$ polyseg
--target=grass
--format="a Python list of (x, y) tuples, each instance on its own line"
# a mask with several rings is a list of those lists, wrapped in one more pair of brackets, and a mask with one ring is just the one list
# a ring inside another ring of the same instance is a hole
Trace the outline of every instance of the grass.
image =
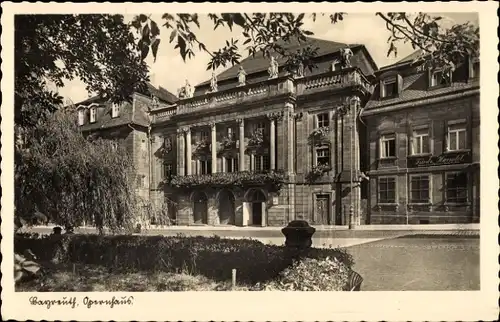
[(16, 287), (16, 291), (21, 292), (157, 292), (168, 291), (172, 292), (179, 291), (248, 291), (250, 288), (243, 286), (238, 286), (232, 290), (231, 281), (225, 282), (216, 282), (200, 275), (195, 276), (188, 273), (182, 273), (178, 274), (162, 272), (147, 273), (145, 272), (114, 272), (100, 266), (84, 265), (75, 265), (75, 274), (73, 271), (73, 265), (60, 264), (62, 265), (53, 265), (49, 268), (45, 268), (43, 276), (37, 280), (27, 281), (22, 283)]

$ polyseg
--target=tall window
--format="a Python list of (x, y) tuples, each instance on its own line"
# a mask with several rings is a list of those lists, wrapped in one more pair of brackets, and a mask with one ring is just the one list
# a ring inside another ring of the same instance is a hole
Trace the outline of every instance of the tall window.
[(446, 202), (453, 203), (466, 203), (468, 200), (468, 178), (466, 173), (460, 172), (462, 173), (446, 173)]
[(171, 163), (164, 163), (163, 168), (163, 173), (164, 179), (166, 179), (170, 177), (174, 174), (173, 168), (173, 164)]
[(81, 125), (79, 126), (84, 125), (85, 115), (85, 110), (81, 109), (78, 112), (78, 124)]
[(410, 197), (411, 203), (428, 203), (430, 199), (430, 193), (429, 176), (425, 175), (420, 176), (412, 176), (411, 179), (411, 193), (410, 191), (411, 199)]
[(90, 110), (90, 123), (95, 123), (96, 121), (96, 114), (97, 110), (96, 107), (92, 107)]
[(317, 127), (319, 128), (323, 127), (327, 127), (330, 125), (329, 122), (329, 114), (327, 113), (322, 113), (317, 115)]
[(238, 172), (238, 158), (226, 158), (226, 172)]
[(265, 122), (258, 122), (255, 127), (256, 131), (261, 131), (259, 132), (265, 133), (266, 126)]
[(316, 164), (317, 166), (321, 165), (328, 166), (330, 165), (330, 148), (327, 146), (323, 147), (320, 147), (316, 148)]
[(205, 174), (211, 174), (211, 167), (212, 163), (211, 160), (203, 160), (201, 161), (200, 162), (200, 174), (204, 175)]
[(119, 105), (114, 103), (115, 104), (112, 104), (111, 114), (112, 118), (114, 118), (118, 117), (119, 113)]
[(393, 177), (380, 177), (378, 180), (378, 191), (379, 193), (378, 198), (378, 202), (383, 204), (385, 203), (389, 204), (396, 203), (396, 179)]
[(208, 131), (201, 131), (200, 134), (200, 140), (203, 141), (209, 141), (209, 135)]
[(425, 154), (430, 153), (430, 140), (428, 127), (424, 129), (420, 129), (413, 132), (412, 148), (412, 154), (416, 155), (421, 154)]
[(234, 132), (232, 127), (227, 127), (227, 135), (229, 138), (233, 137)]
[(464, 124), (456, 124), (448, 126), (448, 130), (447, 141), (448, 142), (447, 146), (447, 150), (449, 151), (453, 151), (462, 150), (466, 149), (466, 125)]
[(385, 135), (381, 137), (380, 142), (381, 149), (380, 152), (380, 157), (383, 158), (387, 158), (396, 157), (396, 138), (395, 134), (391, 134), (393, 135)]
[(257, 171), (265, 171), (270, 169), (270, 160), (268, 155), (256, 155), (255, 158), (255, 166), (254, 170)]
[(396, 95), (398, 91), (397, 82), (397, 78), (395, 77), (391, 77), (386, 79), (382, 82), (383, 89), (382, 90), (382, 97), (384, 98), (388, 97), (392, 97)]

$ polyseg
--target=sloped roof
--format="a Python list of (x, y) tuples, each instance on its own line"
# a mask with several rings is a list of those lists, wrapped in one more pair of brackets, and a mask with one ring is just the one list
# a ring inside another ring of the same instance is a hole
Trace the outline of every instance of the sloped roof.
[(411, 54), (403, 58), (395, 63), (382, 67), (381, 67), (379, 71), (386, 71), (390, 69), (395, 68), (401, 67), (408, 64), (412, 62), (416, 59), (422, 54), (422, 50), (416, 50)]
[(178, 101), (178, 97), (166, 89), (160, 86), (157, 88), (153, 85), (150, 83), (147, 84), (150, 94), (156, 96), (160, 100), (165, 102), (169, 104), (172, 104)]
[(380, 100), (378, 95), (379, 91), (379, 84), (376, 88), (374, 94), (365, 106), (366, 110), (378, 108), (406, 102), (422, 100), (463, 91), (476, 88), (479, 88), (479, 80), (474, 80), (469, 82), (466, 80), (454, 80), (452, 85), (434, 89), (429, 89), (427, 85), (427, 72), (420, 72), (403, 77), (403, 87), (401, 92), (398, 96), (393, 98)]
[[(360, 45), (354, 44), (348, 44), (315, 38), (311, 37), (307, 37), (305, 42), (299, 42), (295, 37), (288, 42), (280, 40), (278, 43), (283, 46), (286, 51), (293, 51), (310, 46), (314, 48), (318, 47), (317, 57), (337, 52), (341, 49), (347, 47), (355, 47)], [(240, 66), (242, 66), (245, 71), (248, 75), (262, 71), (266, 71), (269, 66), (269, 59), (258, 52), (255, 57), (249, 56), (240, 62), (240, 65), (233, 66), (217, 75), (217, 80), (222, 81), (233, 78), (236, 78)], [(276, 58), (279, 65), (281, 66), (286, 60), (279, 56)], [(197, 85), (196, 87), (201, 87), (210, 83), (210, 79)]]
[[(149, 124), (149, 120), (146, 114), (140, 108), (134, 108), (133, 104), (129, 102), (126, 102), (120, 105), (119, 116), (115, 118), (111, 118), (111, 104), (109, 104), (107, 100), (98, 96), (93, 97), (85, 100), (74, 105), (88, 105), (92, 103), (99, 103), (104, 106), (97, 115), (97, 121), (94, 123), (88, 123), (88, 122), (79, 128), (83, 131), (87, 131), (110, 128), (130, 124), (135, 124), (147, 127)], [(147, 93), (136, 92), (139, 94), (149, 97), (152, 95), (156, 96), (162, 102), (169, 104), (175, 103), (179, 99), (173, 94), (162, 87), (157, 88), (148, 82), (147, 87)]]

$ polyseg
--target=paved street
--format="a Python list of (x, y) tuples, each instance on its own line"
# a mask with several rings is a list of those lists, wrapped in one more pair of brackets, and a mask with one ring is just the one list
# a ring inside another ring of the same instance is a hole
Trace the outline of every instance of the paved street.
[(389, 239), (356, 245), (347, 249), (353, 255), (355, 262), (354, 269), (362, 275), (364, 279), (362, 290), (369, 291), (437, 291), (480, 290), (480, 273), (479, 238), (461, 237), (436, 238), (431, 236), (421, 237), (407, 236), (402, 238)]

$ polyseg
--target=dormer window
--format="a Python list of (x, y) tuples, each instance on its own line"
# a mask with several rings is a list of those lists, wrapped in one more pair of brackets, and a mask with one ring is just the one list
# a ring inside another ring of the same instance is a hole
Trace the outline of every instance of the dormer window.
[(85, 119), (85, 110), (81, 109), (78, 112), (78, 125), (80, 126), (84, 125)]
[(95, 107), (91, 107), (90, 110), (90, 123), (95, 123), (96, 121), (96, 116), (97, 108)]
[(434, 87), (439, 87), (449, 85), (451, 82), (451, 71), (439, 70), (435, 70), (437, 71), (432, 71), (430, 72), (429, 87), (433, 88)]
[(383, 80), (380, 85), (381, 85), (381, 98), (388, 98), (396, 96), (398, 93), (398, 78), (394, 76), (395, 77), (390, 77)]
[(118, 117), (119, 113), (119, 105), (117, 104), (112, 104), (111, 113), (111, 117), (114, 118)]

